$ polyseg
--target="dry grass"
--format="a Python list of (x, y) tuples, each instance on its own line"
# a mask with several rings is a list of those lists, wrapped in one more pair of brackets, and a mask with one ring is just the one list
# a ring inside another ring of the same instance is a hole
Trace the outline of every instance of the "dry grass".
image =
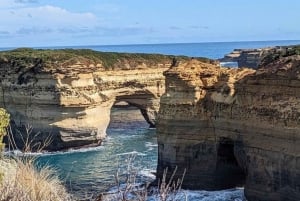
[(176, 180), (174, 177), (177, 171), (177, 166), (171, 174), (168, 173), (168, 169), (165, 169), (164, 173), (162, 178), (158, 180), (158, 185), (155, 187), (150, 187), (149, 184), (151, 183), (142, 184), (137, 182), (137, 178), (139, 169), (134, 162), (136, 159), (136, 155), (134, 154), (128, 156), (126, 168), (125, 173), (120, 175), (120, 169), (118, 169), (115, 175), (116, 188), (112, 191), (100, 194), (96, 199), (96, 201), (145, 201), (149, 200), (166, 201), (187, 201), (187, 196), (181, 192), (182, 183), (185, 175), (185, 169), (182, 176), (182, 177)]
[(0, 201), (65, 201), (73, 200), (70, 196), (66, 191), (65, 188), (57, 177), (51, 169), (46, 167), (41, 169), (42, 170), (37, 170), (34, 165), (32, 160), (24, 160), (26, 161), (7, 159), (2, 159), (0, 162), (0, 172), (2, 176), (2, 180), (0, 182)]

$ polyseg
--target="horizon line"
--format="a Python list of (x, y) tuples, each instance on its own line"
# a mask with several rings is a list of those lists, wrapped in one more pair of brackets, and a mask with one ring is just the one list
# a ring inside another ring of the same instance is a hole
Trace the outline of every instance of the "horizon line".
[(64, 48), (73, 47), (88, 47), (107, 46), (129, 46), (156, 45), (168, 45), (187, 44), (194, 44), (217, 43), (234, 43), (253, 42), (274, 42), (294, 41), (299, 41), (300, 43), (300, 39), (283, 39), (279, 40), (258, 40), (232, 41), (220, 41), (200, 42), (177, 42), (171, 43), (172, 42), (161, 43), (136, 43), (130, 44), (126, 43), (122, 44), (107, 44), (87, 45), (82, 45), (84, 44), (78, 45), (65, 45), (45, 46), (25, 46), (5, 47), (0, 47), (0, 49), (10, 49), (27, 48), (31, 48), (35, 49), (42, 48), (53, 48), (66, 47)]

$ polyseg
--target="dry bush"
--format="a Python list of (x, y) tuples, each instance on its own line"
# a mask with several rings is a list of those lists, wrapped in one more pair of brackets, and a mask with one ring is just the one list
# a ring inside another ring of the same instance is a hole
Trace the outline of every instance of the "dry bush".
[(22, 148), (20, 151), (24, 153), (33, 152), (41, 152), (43, 151), (51, 144), (52, 140), (51, 135), (49, 135), (42, 140), (44, 141), (38, 141), (35, 139), (39, 138), (42, 134), (42, 132), (34, 132), (32, 125), (28, 124), (23, 126), (25, 127), (24, 128), (22, 132), (18, 129), (15, 129), (15, 133), (14, 134), (10, 125), (7, 133), (8, 137), (8, 146), (10, 150), (15, 150), (19, 149), (19, 147), (16, 142), (14, 136), (17, 135), (21, 139), (22, 143)]
[(185, 175), (185, 171), (180, 179), (176, 180), (174, 179), (177, 169), (177, 167), (168, 178), (168, 169), (165, 169), (163, 176), (158, 182), (157, 187), (149, 187), (150, 183), (142, 184), (137, 182), (137, 178), (139, 170), (134, 163), (136, 159), (136, 155), (130, 155), (127, 160), (125, 174), (120, 174), (120, 169), (118, 169), (115, 175), (115, 179), (116, 189), (110, 192), (100, 194), (96, 200), (97, 201), (145, 201), (149, 200), (166, 201), (186, 201), (187, 197), (184, 193), (180, 193), (183, 180)]
[[(48, 166), (37, 169), (35, 165), (35, 161), (36, 157), (26, 156), (16, 156), (13, 159), (10, 155), (10, 158), (2, 158), (0, 161), (0, 201), (67, 201), (76, 200), (71, 195), (67, 193), (66, 189), (58, 177), (55, 171)], [(39, 138), (40, 132), (34, 133), (31, 125), (26, 125), (24, 133), (21, 133), (18, 129), (16, 131), (20, 136), (24, 146), (22, 150), (23, 153), (30, 152), (40, 152), (52, 142), (49, 136), (42, 143), (36, 143), (34, 139)], [(13, 149), (14, 150), (18, 148), (13, 135), (11, 127), (10, 126), (7, 133), (9, 144), (8, 143), (9, 150)]]
[(177, 171), (177, 167), (176, 167), (171, 175), (169, 179), (167, 179), (168, 172), (168, 168), (165, 169), (163, 175), (162, 179), (158, 181), (158, 189), (156, 194), (159, 199), (159, 201), (182, 201), (187, 200), (187, 197), (184, 195), (180, 195), (179, 193), (182, 187), (182, 184), (186, 171), (185, 169), (182, 176), (183, 177), (176, 180), (175, 181), (174, 177)]
[(42, 168), (41, 170), (37, 170), (34, 165), (32, 160), (26, 160), (22, 161), (17, 159), (16, 160), (8, 159), (4, 159), (0, 161), (0, 172), (4, 173), (2, 177), (4, 179), (0, 183), (0, 200), (3, 201), (65, 201), (69, 201), (73, 200), (69, 194), (67, 193), (65, 188), (60, 181), (53, 170), (47, 167)]

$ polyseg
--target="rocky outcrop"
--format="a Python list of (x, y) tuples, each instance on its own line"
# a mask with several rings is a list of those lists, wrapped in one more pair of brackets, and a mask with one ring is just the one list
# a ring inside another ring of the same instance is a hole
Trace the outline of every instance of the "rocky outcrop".
[(171, 68), (163, 74), (166, 76), (166, 92), (161, 98), (161, 104), (158, 116), (157, 130), (159, 151), (157, 173), (160, 178), (166, 167), (170, 173), (177, 167), (176, 177), (181, 177), (182, 172), (186, 169), (183, 186), (190, 189), (202, 189), (213, 190), (245, 185), (245, 195), (249, 201), (300, 200), (300, 96), (299, 92), (300, 86), (300, 56), (294, 55), (275, 60), (256, 71), (249, 69), (230, 69), (202, 63), (194, 60), (176, 67)]
[[(161, 73), (169, 68), (172, 63), (172, 56), (141, 54), (106, 53), (87, 50), (46, 50), (19, 49), (0, 53), (0, 74), (1, 78), (0, 107), (6, 108), (11, 115), (15, 144), (18, 148), (22, 148), (27, 137), (34, 138), (34, 150), (44, 145), (46, 139), (50, 138), (52, 142), (45, 149), (55, 150), (87, 145), (98, 145), (106, 134), (106, 129), (110, 120), (110, 109), (115, 102), (124, 101), (139, 108), (149, 125), (154, 127), (159, 104), (159, 99), (164, 90), (164, 77)], [(30, 125), (34, 128), (32, 132), (24, 125)], [(186, 57), (177, 57), (178, 60), (186, 60)]]
[(224, 56), (224, 58), (219, 59), (219, 61), (224, 62), (237, 62), (239, 68), (240, 67), (244, 67), (256, 69), (261, 65), (261, 61), (267, 56), (273, 55), (282, 55), (293, 54), (294, 49), (292, 48), (296, 46), (277, 46), (273, 47), (260, 48), (252, 49), (235, 49), (230, 53)]
[(269, 49), (235, 49), (234, 51), (224, 56), (225, 57), (219, 60), (222, 62), (236, 62), (238, 65), (238, 67), (245, 67), (252, 68), (256, 69), (258, 66), (262, 57), (267, 53)]

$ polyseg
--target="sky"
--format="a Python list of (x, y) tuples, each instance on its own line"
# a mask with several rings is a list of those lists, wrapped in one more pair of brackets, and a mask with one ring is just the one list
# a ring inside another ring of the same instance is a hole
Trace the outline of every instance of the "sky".
[(96, 45), (141, 44), (174, 43), (213, 42), (236, 41), (294, 40), (300, 40), (300, 28), (299, 24), (300, 14), (300, 0), (294, 0), (0, 0), (0, 47), (26, 47), (61, 46)]

